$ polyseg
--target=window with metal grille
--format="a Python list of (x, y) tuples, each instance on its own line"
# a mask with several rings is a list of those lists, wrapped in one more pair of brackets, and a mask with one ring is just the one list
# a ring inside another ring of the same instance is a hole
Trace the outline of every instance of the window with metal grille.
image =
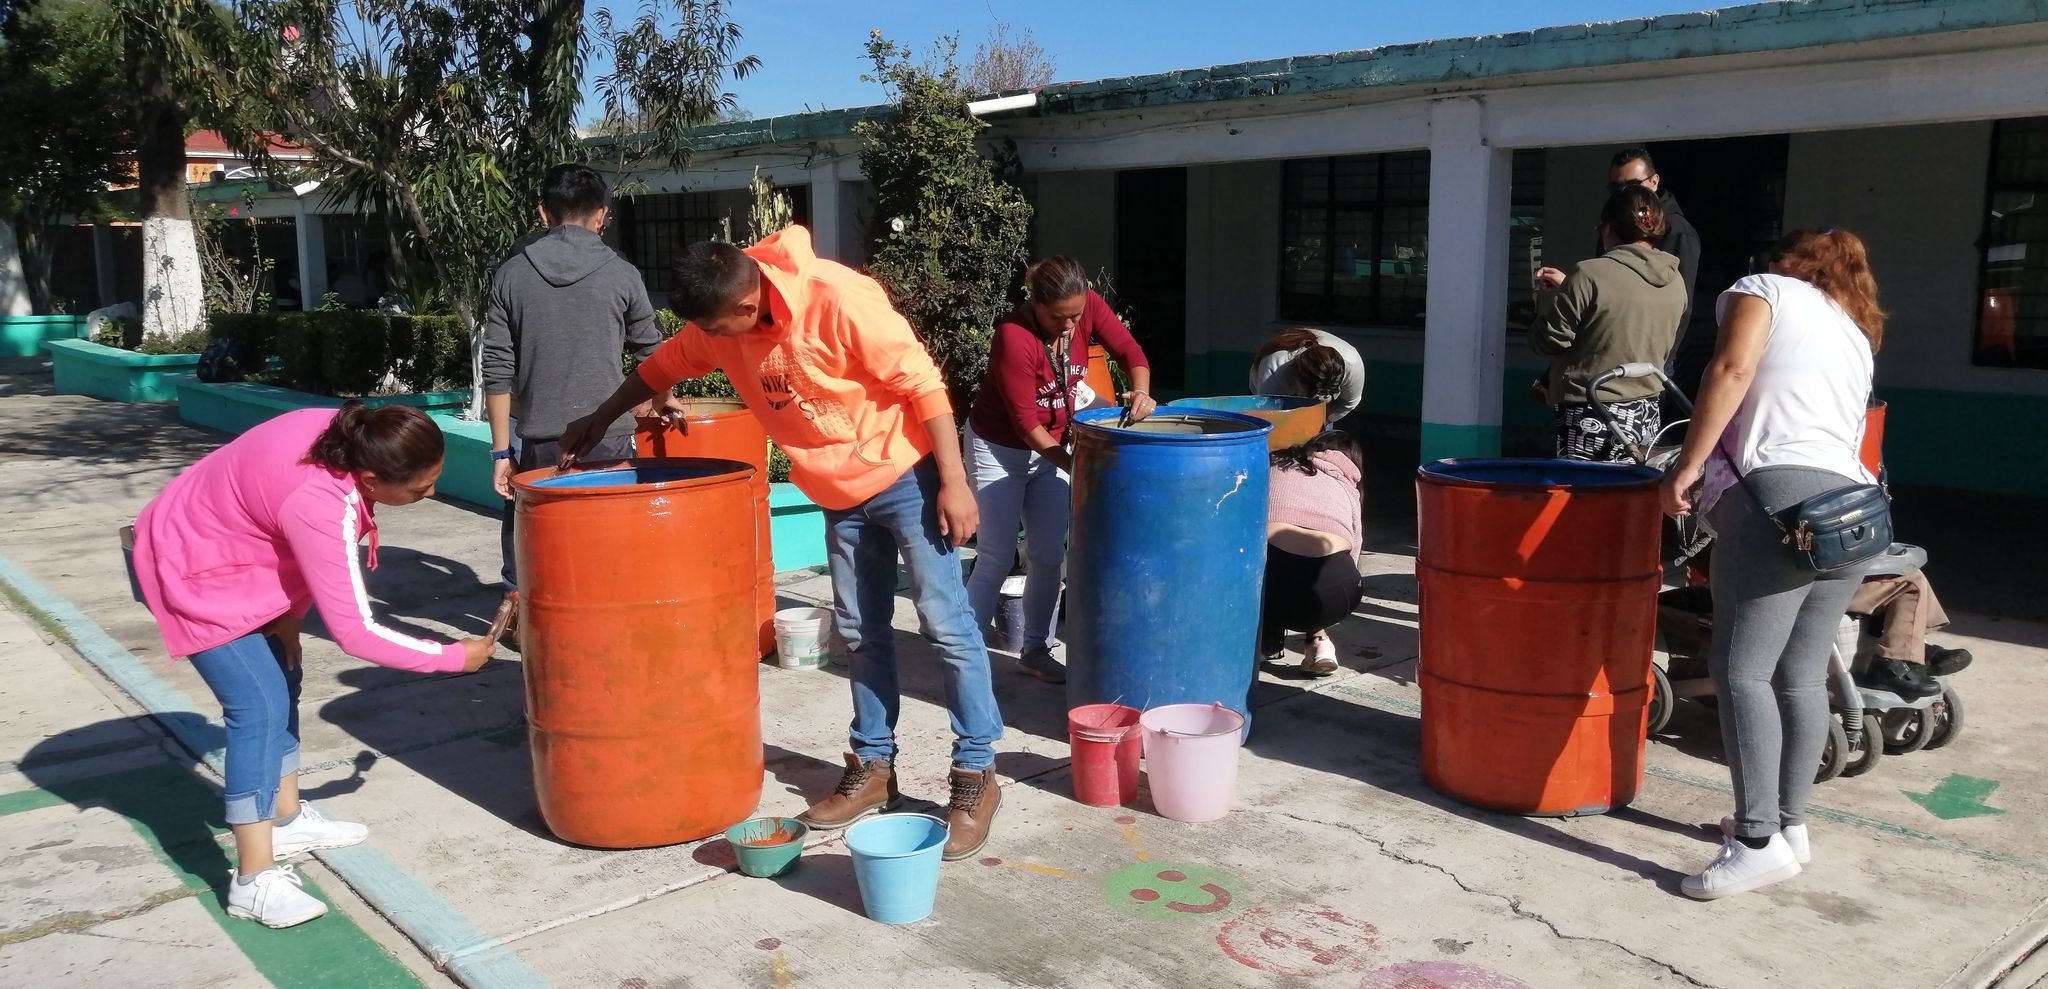
[(1980, 289), (1974, 360), (1977, 365), (2048, 369), (2048, 116), (1999, 121), (1994, 126), (1985, 223), (1980, 243)]
[(1282, 237), (1279, 311), (1282, 319), (1351, 325), (1422, 327), (1426, 294), (1429, 159), (1426, 151), (1293, 160), (1283, 164)]

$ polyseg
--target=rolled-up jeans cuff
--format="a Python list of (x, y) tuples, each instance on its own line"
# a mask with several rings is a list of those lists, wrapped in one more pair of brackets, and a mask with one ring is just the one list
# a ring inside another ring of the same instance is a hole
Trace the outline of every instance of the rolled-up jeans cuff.
[(257, 791), (224, 795), (226, 823), (231, 826), (246, 825), (274, 820), (277, 794), (276, 784), (273, 780), (270, 785)]
[(280, 760), (279, 777), (296, 774), (299, 770), (301, 764), (299, 747), (295, 744), (283, 752)]

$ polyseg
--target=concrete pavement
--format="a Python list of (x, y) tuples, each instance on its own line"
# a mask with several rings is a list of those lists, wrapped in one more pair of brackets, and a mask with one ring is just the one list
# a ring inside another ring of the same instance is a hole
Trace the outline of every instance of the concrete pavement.
[[(776, 882), (737, 876), (722, 841), (623, 853), (574, 848), (550, 838), (535, 812), (515, 653), (470, 677), (416, 677), (350, 661), (323, 638), (306, 642), (305, 788), (330, 813), (371, 824), (369, 845), (321, 856), (335, 879), (315, 884), (366, 919), (357, 926), (374, 945), (379, 914), (409, 939), (403, 974), (479, 986), (862, 986), (904, 977), (946, 986), (1529, 986), (2033, 986), (2043, 975), (2021, 959), (2048, 936), (2048, 768), (2041, 765), (2048, 628), (1964, 614), (1941, 641), (1972, 647), (1978, 664), (1957, 680), (1970, 705), (1966, 733), (1947, 750), (1886, 758), (1871, 774), (1816, 789), (1815, 862), (1802, 877), (1761, 893), (1703, 905), (1676, 895), (1677, 879), (1706, 862), (1730, 798), (1711, 712), (1687, 706), (1653, 745), (1644, 794), (1625, 812), (1561, 822), (1478, 812), (1434, 793), (1417, 776), (1413, 536), (1384, 525), (1373, 532), (1368, 601), (1336, 632), (1345, 671), (1321, 682), (1264, 673), (1255, 692), (1257, 731), (1242, 758), (1237, 810), (1220, 822), (1186, 826), (1136, 808), (1090, 809), (1069, 799), (1062, 692), (1012, 673), (999, 654), (997, 685), (1008, 725), (997, 767), (1009, 783), (997, 833), (980, 860), (947, 865), (934, 918), (902, 929), (865, 920), (842, 843), (819, 835), (796, 871)], [(192, 789), (213, 787), (203, 761), (218, 711), (187, 664), (169, 664), (145, 611), (131, 601), (112, 534), (179, 468), (226, 438), (178, 425), (171, 410), (48, 396), (33, 376), (0, 377), (0, 558), (40, 595), (76, 607), (70, 628), (90, 627), (78, 650), (104, 668), (130, 658), (123, 691), (86, 675), (0, 680), (10, 787), (48, 805), (0, 818), (0, 856), (64, 854), (58, 840), (118, 850), (121, 822), (24, 771), (53, 759), (71, 775), (104, 780), (166, 764)], [(153, 948), (88, 937), (131, 986), (367, 984), (360, 981), (281, 981), (217, 941), (233, 928), (188, 915), (210, 897), (152, 871), (140, 852), (112, 852), (93, 875), (46, 883), (36, 907), (1, 919), (0, 980), (65, 985), (77, 913), (162, 918), (162, 930), (210, 936), (207, 970), (150, 961)], [(481, 632), (495, 603), (496, 518), (438, 501), (382, 513), (384, 554), (369, 589), (391, 620), (432, 633)], [(848, 708), (843, 668), (803, 672), (761, 670), (768, 778), (763, 811), (792, 814), (836, 779)], [(942, 801), (949, 739), (935, 665), (904, 600), (896, 620), (905, 663), (902, 773), (912, 796)], [(780, 581), (790, 604), (824, 600), (824, 578), (800, 571)], [(164, 713), (160, 720), (94, 707), (127, 694)], [(208, 801), (149, 800), (204, 819)]]

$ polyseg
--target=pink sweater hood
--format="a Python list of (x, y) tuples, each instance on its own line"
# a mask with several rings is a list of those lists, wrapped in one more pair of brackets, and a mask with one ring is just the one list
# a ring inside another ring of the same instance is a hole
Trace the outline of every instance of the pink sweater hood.
[(463, 647), (402, 634), (378, 623), (369, 604), (358, 543), (369, 537), (371, 568), (375, 566), (376, 530), (372, 506), (351, 476), (302, 461), (336, 414), (331, 408), (288, 412), (254, 428), (184, 471), (144, 508), (136, 522), (135, 569), (145, 599), (173, 656), (189, 656), (248, 635), (288, 612), (302, 616), (315, 605), (334, 640), (348, 654), (384, 666), (419, 672), (447, 672), (462, 669)]

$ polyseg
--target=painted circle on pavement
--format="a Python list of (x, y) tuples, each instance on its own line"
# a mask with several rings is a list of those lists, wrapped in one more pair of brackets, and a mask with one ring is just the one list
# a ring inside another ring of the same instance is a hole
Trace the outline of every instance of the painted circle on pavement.
[(1148, 920), (1167, 921), (1211, 918), (1230, 912), (1242, 893), (1237, 880), (1223, 871), (1206, 866), (1180, 863), (1141, 862), (1112, 872), (1102, 880), (1102, 897), (1113, 909)]
[(1286, 977), (1315, 977), (1362, 971), (1381, 960), (1378, 948), (1378, 931), (1372, 924), (1351, 918), (1331, 908), (1304, 907), (1282, 910), (1256, 908), (1229, 922), (1217, 937), (1218, 943), (1227, 956), (1253, 970)]
[(1530, 989), (1524, 982), (1478, 966), (1446, 961), (1412, 961), (1384, 967), (1369, 974), (1359, 989)]

